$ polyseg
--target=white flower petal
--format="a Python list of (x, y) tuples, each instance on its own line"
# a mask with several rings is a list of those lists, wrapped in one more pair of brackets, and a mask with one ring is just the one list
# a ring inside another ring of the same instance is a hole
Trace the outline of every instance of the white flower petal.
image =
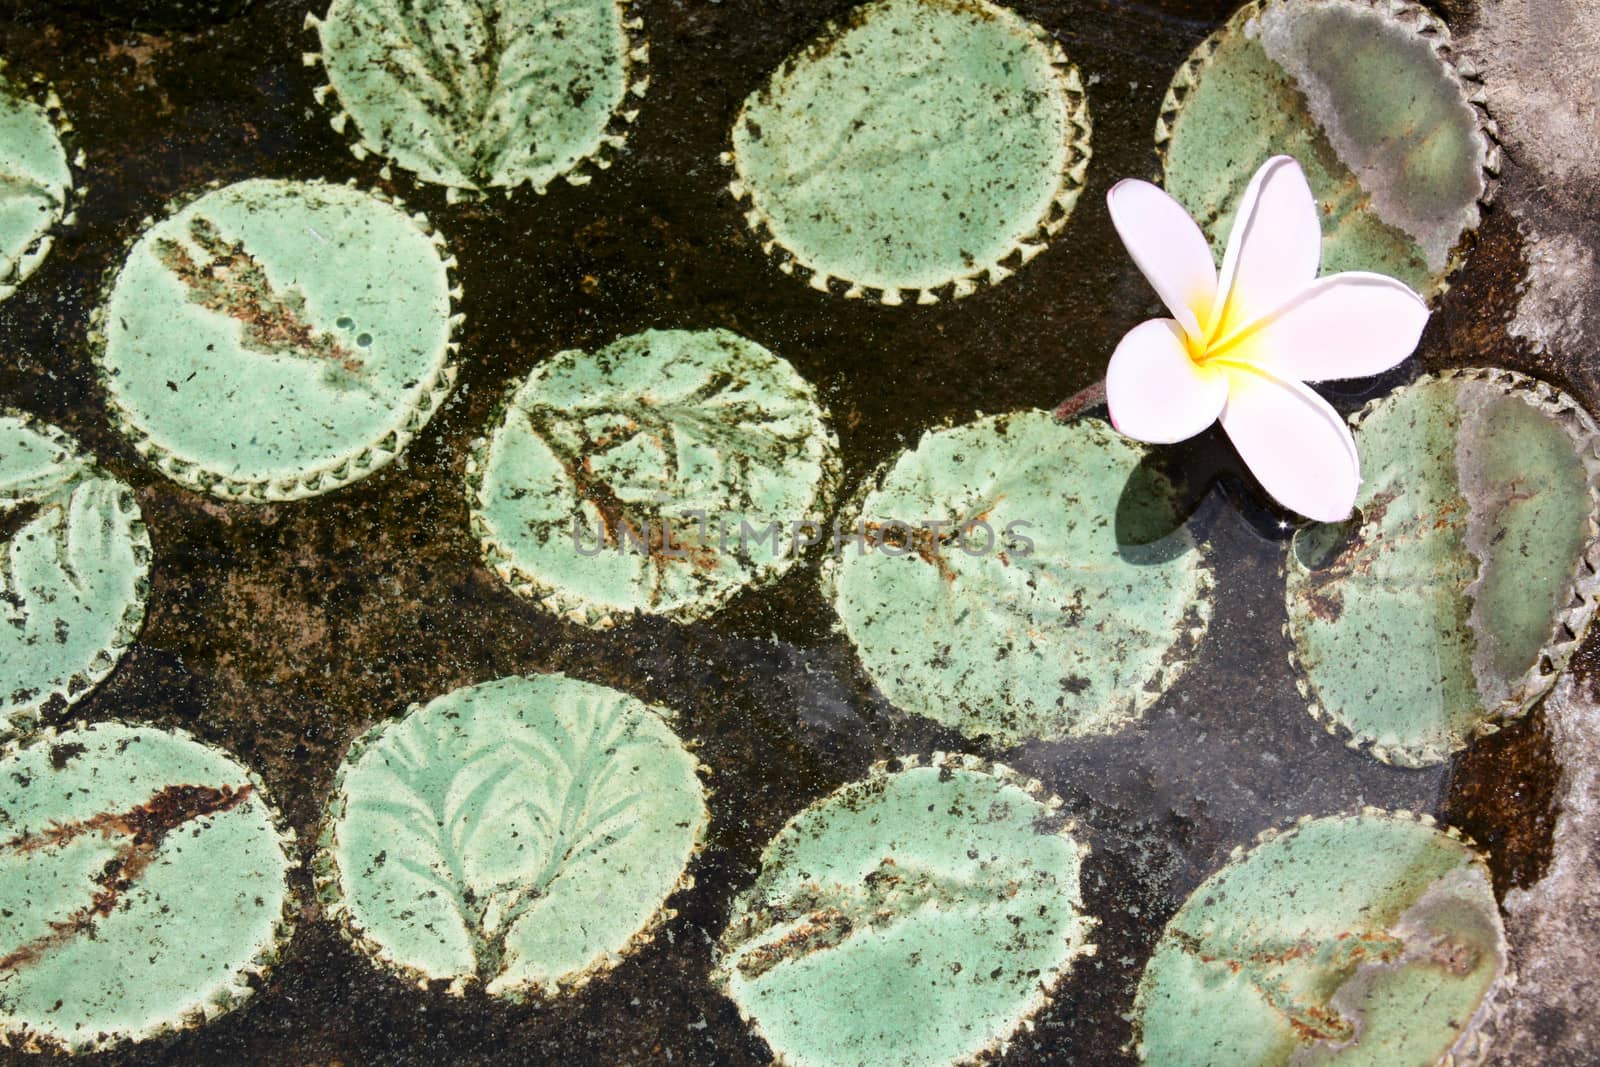
[(1430, 313), (1422, 297), (1395, 278), (1367, 272), (1346, 272), (1321, 278), (1284, 306), (1211, 351), (1212, 358), (1258, 366), (1278, 376), (1307, 382), (1360, 377), (1381, 373), (1397, 365), (1415, 350)]
[(1173, 319), (1154, 319), (1136, 326), (1124, 336), (1111, 358), (1106, 377), (1106, 397), (1113, 425), (1124, 435), (1151, 443), (1173, 443), (1196, 435), (1215, 422), (1228, 396), (1228, 376), (1218, 368), (1197, 366), (1189, 357), (1181, 325)]
[(1208, 336), (1219, 341), (1285, 304), (1315, 279), (1320, 265), (1321, 251), (1320, 215), (1303, 170), (1292, 156), (1274, 156), (1255, 173), (1239, 205), (1224, 257), (1219, 285), (1218, 312), (1207, 325)]
[(1217, 294), (1217, 273), (1213, 256), (1205, 236), (1184, 207), (1162, 189), (1146, 181), (1125, 178), (1107, 192), (1107, 202), (1113, 222), (1132, 259), (1175, 318), (1192, 336), (1201, 337), (1202, 317), (1208, 316)]
[(1359, 457), (1348, 425), (1319, 395), (1301, 383), (1272, 376), (1257, 368), (1230, 366), (1228, 400), (1219, 419), (1236, 449), (1266, 491), (1285, 507), (1314, 520), (1331, 522), (1346, 519), (1354, 506), (1360, 482)]

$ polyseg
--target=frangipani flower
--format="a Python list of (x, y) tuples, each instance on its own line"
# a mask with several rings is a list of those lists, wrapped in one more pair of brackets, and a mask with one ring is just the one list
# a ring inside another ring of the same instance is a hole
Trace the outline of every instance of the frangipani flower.
[(1171, 443), (1195, 436), (1218, 419), (1240, 455), (1265, 489), (1285, 507), (1318, 521), (1341, 521), (1351, 513), (1360, 483), (1359, 457), (1347, 422), (1304, 382), (1368, 376), (1394, 367), (1415, 349), (1429, 312), (1422, 298), (1399, 280), (1375, 273), (1348, 272), (1317, 278), (1321, 255), (1320, 215), (1304, 173), (1292, 157), (1270, 158), (1255, 174), (1240, 205), (1218, 275), (1207, 239), (1184, 208), (1156, 185), (1136, 180), (1122, 180), (1107, 193), (1111, 216), (1128, 252), (1174, 317), (1146, 321), (1125, 334), (1111, 358), (1104, 384), (1113, 425), (1123, 434), (1150, 443)]

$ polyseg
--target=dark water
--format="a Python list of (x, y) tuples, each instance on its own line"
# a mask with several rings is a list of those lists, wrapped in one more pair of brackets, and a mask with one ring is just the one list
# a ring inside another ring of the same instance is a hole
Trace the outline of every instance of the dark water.
[[(895, 710), (874, 694), (816, 589), (815, 563), (695, 626), (643, 621), (601, 634), (556, 621), (513, 597), (480, 565), (461, 491), (464, 457), (506, 384), (561, 348), (591, 348), (645, 327), (727, 327), (767, 345), (817, 385), (835, 417), (849, 486), (933, 425), (986, 412), (1055, 404), (1096, 382), (1118, 337), (1158, 306), (1114, 237), (1102, 200), (1111, 181), (1155, 173), (1151, 133), (1164, 88), (1180, 60), (1229, 12), (1230, 3), (1025, 2), (1014, 6), (1055, 34), (1089, 80), (1095, 133), (1088, 189), (1058, 242), (1011, 281), (953, 305), (889, 309), (819, 294), (776, 271), (744, 229), (717, 159), (737, 104), (786, 55), (850, 0), (643, 0), (653, 79), (628, 153), (586, 188), (557, 183), (547, 197), (447, 206), (441, 191), (378, 178), (379, 161), (356, 162), (311, 96), (320, 72), (302, 66), (304, 4), (269, 1), (195, 31), (167, 31), (150, 18), (116, 26), (94, 6), (0, 2), (0, 46), (15, 72), (42, 73), (57, 86), (89, 157), (81, 220), (16, 296), (0, 305), (0, 401), (60, 424), (136, 488), (156, 548), (149, 619), (139, 645), (76, 714), (175, 724), (236, 753), (260, 773), (308, 853), (336, 766), (356, 732), (455, 687), (517, 672), (562, 670), (680, 710), (680, 729), (713, 771), (711, 836), (673, 922), (642, 952), (562, 1004), (520, 1008), (411, 990), (355, 958), (310, 902), (309, 876), (297, 876), (306, 910), (286, 958), (250, 1006), (194, 1034), (100, 1059), (123, 1064), (762, 1063), (767, 1053), (706, 978), (729, 900), (752, 879), (759, 849), (794, 812), (889, 755), (966, 747), (957, 736)], [(309, 502), (261, 507), (221, 504), (161, 480), (109, 429), (86, 347), (87, 314), (142, 219), (198, 185), (260, 176), (350, 180), (396, 193), (427, 214), (452, 243), (466, 292), (462, 385), (400, 463), (354, 486)], [(1165, 919), (1233, 847), (1287, 818), (1371, 804), (1444, 814), (1490, 848), (1499, 890), (1537, 878), (1548, 843), (1551, 767), (1536, 718), (1482, 743), (1453, 766), (1407, 772), (1346, 750), (1310, 718), (1294, 687), (1282, 634), (1281, 531), (1213, 434), (1171, 457), (1193, 476), (1197, 522), (1220, 574), (1214, 620), (1194, 666), (1138, 725), (1114, 737), (989, 753), (1046, 782), (1088, 828), (1086, 890), (1100, 945), (1006, 1060), (1018, 1064), (1124, 1064), (1133, 986)], [(1430, 368), (1467, 363), (1507, 364), (1567, 383), (1505, 337), (1503, 322), (1521, 262), (1514, 226), (1491, 211), (1478, 249), (1431, 325), (1420, 354), (1381, 386)]]

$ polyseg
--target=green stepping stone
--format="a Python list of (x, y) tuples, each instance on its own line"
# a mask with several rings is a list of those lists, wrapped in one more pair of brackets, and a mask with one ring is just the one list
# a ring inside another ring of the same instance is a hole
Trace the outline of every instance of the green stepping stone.
[(246, 501), (291, 500), (320, 494), (363, 477), (391, 462), (433, 415), (455, 380), (452, 299), (461, 296), (448, 275), (455, 262), (423, 217), (354, 187), (256, 178), (204, 193), (148, 227), (133, 246), (95, 317), (93, 338), (113, 421), (164, 474), (191, 488)]
[(1302, 692), (1329, 729), (1384, 761), (1412, 767), (1439, 762), (1505, 717), (1521, 714), (1546, 692), (1576, 647), (1595, 610), (1600, 512), (1595, 423), (1572, 399), (1542, 383), (1510, 372), (1475, 370), (1422, 379), (1370, 404), (1354, 420), (1363, 473), (1357, 520), (1340, 526), (1309, 526), (1296, 533), (1287, 563), (1287, 626)]
[(0, 60), (0, 300), (6, 299), (39, 267), (52, 247), (54, 229), (71, 221), (74, 183), (69, 153), (61, 138), (73, 129), (61, 112), (60, 100), (51, 89), (29, 90), (4, 73), (4, 63)]
[(24, 415), (0, 409), (0, 526), (3, 530), (3, 555), (0, 559), (0, 734), (31, 722), (47, 704), (79, 701), (106, 676), (134, 640), (143, 622), (151, 553), (149, 538), (131, 489), (104, 472), (63, 432)]
[(902, 453), (864, 486), (843, 525), (858, 540), (835, 551), (824, 563), (824, 587), (868, 674), (891, 703), (997, 745), (1114, 731), (1141, 715), (1183, 671), (1210, 619), (1212, 588), (1210, 568), (1182, 523), (1179, 501), (1167, 479), (1144, 463), (1147, 452), (1094, 417), (1059, 423), (1044, 411), (1023, 411), (926, 433), (915, 449)]
[(511, 391), (487, 438), (477, 444), (467, 467), (471, 523), (492, 569), (516, 592), (588, 626), (605, 627), (634, 612), (687, 620), (710, 614), (743, 588), (771, 583), (797, 561), (794, 523), (819, 519), (837, 484), (836, 441), (812, 388), (788, 363), (746, 338), (721, 329), (698, 331), (651, 331), (626, 337), (594, 353), (560, 352)]
[(1258, 165), (1277, 153), (1299, 159), (1324, 214), (1323, 272), (1365, 270), (1389, 274), (1431, 297), (1442, 292), (1479, 222), (1479, 201), (1488, 199), (1501, 162), (1471, 64), (1453, 58), (1447, 26), (1416, 3), (1399, 0), (1256, 0), (1246, 4), (1178, 69), (1155, 128), (1168, 191), (1196, 216), (1220, 258), (1241, 197)]
[(846, 785), (793, 818), (764, 851), (756, 883), (737, 898), (719, 947), (715, 979), (783, 1064), (828, 1066), (842, 1064), (942, 1065), (964, 1063), (1003, 1052), (1009, 1039), (1045, 1002), (1078, 959), (1095, 951), (1087, 940), (1095, 921), (1081, 914), (1080, 867), (1088, 848), (1077, 841), (1057, 798), (1006, 768), (971, 757), (936, 754), (931, 765), (910, 757), (875, 767), (867, 779)]
[(321, 60), (329, 81), (317, 98), (338, 108), (332, 125), (342, 133), (352, 119), (358, 135), (355, 154), (377, 153), (429, 182), (447, 186), (451, 196), (530, 185), (540, 194), (558, 177), (577, 185), (588, 183), (591, 170), (609, 167), (648, 83), (642, 22), (632, 14), (631, 0), (332, 0), (323, 19), (308, 14), (305, 24), (316, 30), (321, 50), (307, 61)]
[(0, 1039), (18, 1049), (85, 1052), (201, 1025), (247, 1000), (288, 939), (290, 921), (297, 911), (287, 883), (292, 837), (280, 827), (258, 780), (232, 757), (178, 732), (118, 723), (103, 723), (44, 737), (0, 761)]
[(1486, 864), (1471, 846), (1422, 817), (1366, 809), (1357, 815), (1305, 820), (1285, 833), (1266, 833), (1248, 853), (1236, 849), (1231, 862), (1200, 885), (1168, 924), (1142, 977), (1136, 998), (1135, 1021), (1141, 1062), (1152, 1067), (1425, 1067), (1478, 1064), (1484, 1058), (1498, 994), (1509, 985), (1505, 936)]
[(981, 282), (998, 283), (1035, 256), (1064, 225), (1081, 191), (1090, 153), (1091, 126), (1083, 82), (1061, 49), (1045, 31), (1006, 9), (982, 0), (876, 0), (854, 10), (795, 53), (745, 103), (733, 126), (730, 161), (737, 174), (729, 189), (747, 210), (746, 220), (787, 273), (798, 269), (820, 290), (837, 280), (851, 297), (869, 294), (891, 305), (908, 297), (927, 304), (946, 286), (950, 297), (966, 296)]
[(672, 714), (605, 687), (552, 675), (507, 678), (454, 691), (358, 738), (341, 769), (317, 865), (321, 899), (361, 951), (389, 970), (423, 984), (438, 980), (456, 994), (470, 987), (514, 999), (558, 994), (609, 970), (675, 913), (663, 905), (670, 895), (693, 884), (684, 869), (703, 839), (708, 817), (696, 762), (664, 720)]

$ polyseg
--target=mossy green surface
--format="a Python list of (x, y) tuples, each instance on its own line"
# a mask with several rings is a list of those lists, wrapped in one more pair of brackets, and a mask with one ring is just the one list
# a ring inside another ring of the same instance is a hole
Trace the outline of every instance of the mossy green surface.
[(745, 103), (731, 131), (736, 196), (749, 198), (749, 220), (822, 284), (829, 278), (883, 291), (886, 302), (899, 302), (901, 289), (924, 291), (956, 282), (960, 296), (983, 274), (997, 282), (1030, 256), (1064, 223), (1082, 187), (1090, 127), (1083, 86), (1061, 50), (1043, 31), (1006, 9), (980, 0), (878, 0), (858, 8), (788, 59)]
[[(589, 625), (606, 626), (633, 612), (689, 619), (713, 612), (742, 588), (769, 583), (795, 563), (793, 522), (822, 521), (837, 477), (836, 444), (813, 390), (784, 359), (727, 330), (649, 331), (620, 339), (594, 353), (559, 352), (512, 392), (488, 438), (479, 444), (467, 470), (473, 523), (491, 567), (516, 591)], [(771, 523), (780, 527), (775, 536), (759, 536)]]
[(34, 101), (18, 86), (0, 73), (0, 301), (8, 297), (39, 266), (51, 248), (51, 230), (65, 219), (74, 182), (70, 162), (50, 106), (55, 98), (47, 93), (47, 105)]
[(136, 635), (143, 620), (151, 555), (150, 542), (131, 489), (99, 468), (64, 433), (29, 418), (0, 410), (0, 517), (6, 531), (0, 558), (0, 733), (10, 732), (35, 717), (48, 703), (76, 701), (107, 675)]
[(664, 713), (618, 691), (556, 675), (507, 678), (454, 691), (358, 739), (342, 768), (319, 863), (323, 899), (365, 952), (387, 968), (418, 980), (446, 980), (456, 992), (472, 984), (494, 995), (516, 998), (559, 992), (606, 970), (648, 937), (669, 913), (663, 904), (673, 891), (690, 884), (684, 871), (704, 835), (708, 817), (695, 761), (663, 718)]
[(433, 183), (473, 192), (531, 184), (540, 193), (555, 179), (622, 143), (619, 113), (633, 89), (643, 92), (644, 47), (630, 39), (639, 26), (620, 0), (333, 0), (323, 18), (307, 20), (319, 34), (322, 61), (341, 112), (334, 125), (353, 119), (364, 145)]
[(0, 1035), (17, 1047), (84, 1051), (199, 1025), (252, 996), (255, 978), (285, 944), (288, 858), (266, 798), (249, 772), (229, 756), (182, 735), (149, 727), (104, 723), (44, 738), (0, 760)]
[(1551, 685), (1593, 615), (1597, 579), (1585, 561), (1600, 530), (1600, 490), (1595, 489), (1594, 426), (1572, 400), (1541, 384), (1506, 372), (1478, 372), (1420, 380), (1370, 404), (1357, 421), (1356, 439), (1364, 470), (1357, 523), (1348, 528), (1309, 527), (1297, 533), (1287, 564), (1288, 627), (1306, 694), (1319, 715), (1382, 758), (1402, 764), (1436, 763), (1498, 718), (1523, 711)]
[(1300, 161), (1324, 214), (1323, 271), (1368, 270), (1396, 276), (1427, 296), (1441, 291), (1462, 239), (1479, 224), (1478, 201), (1488, 194), (1487, 168), (1497, 166), (1498, 150), (1484, 131), (1485, 118), (1469, 99), (1475, 92), (1457, 74), (1448, 57), (1448, 30), (1435, 17), (1411, 3), (1394, 10), (1368, 0), (1257, 0), (1247, 4), (1182, 66), (1169, 90), (1156, 135), (1164, 154), (1165, 187), (1200, 220), (1220, 260), (1239, 202), (1255, 170), (1270, 156), (1289, 153)]
[(1005, 768), (968, 757), (936, 757), (933, 765), (875, 769), (867, 779), (846, 785), (794, 817), (764, 851), (758, 880), (736, 900), (720, 944), (717, 980), (768, 1042), (778, 1062), (795, 1065), (942, 1065), (1000, 1051), (1019, 1026), (1044, 1004), (1051, 989), (1091, 947), (1086, 941), (1094, 922), (1081, 914), (1080, 865), (1087, 848), (1075, 841), (1057, 800)]
[(1265, 839), (1202, 883), (1168, 924), (1140, 982), (1136, 1004), (1140, 1059), (1150, 1067), (1426, 1067), (1477, 1062), (1496, 993), (1507, 974), (1506, 943), (1487, 868), (1471, 846), (1417, 818), (1368, 810), (1359, 815), (1316, 819)]
[[(1165, 477), (1146, 463), (1144, 450), (1095, 417), (1060, 424), (1046, 411), (1024, 411), (930, 432), (877, 475), (843, 523), (853, 530), (866, 523), (870, 544), (849, 546), (825, 563), (825, 584), (863, 665), (886, 697), (896, 705), (997, 745), (1111, 732), (1138, 717), (1181, 673), (1209, 619), (1212, 587), (1209, 568), (1183, 522), (1182, 503)], [(891, 524), (941, 523), (939, 532), (905, 538)], [(973, 525), (963, 543), (962, 525), (982, 521), (991, 533)]]
[(255, 178), (208, 192), (147, 229), (133, 245), (96, 317), (100, 370), (115, 421), (145, 456), (182, 484), (227, 498), (278, 500), (314, 495), (358, 479), (390, 462), (424, 425), (453, 383), (452, 288), (442, 242), (419, 217), (353, 187)]

